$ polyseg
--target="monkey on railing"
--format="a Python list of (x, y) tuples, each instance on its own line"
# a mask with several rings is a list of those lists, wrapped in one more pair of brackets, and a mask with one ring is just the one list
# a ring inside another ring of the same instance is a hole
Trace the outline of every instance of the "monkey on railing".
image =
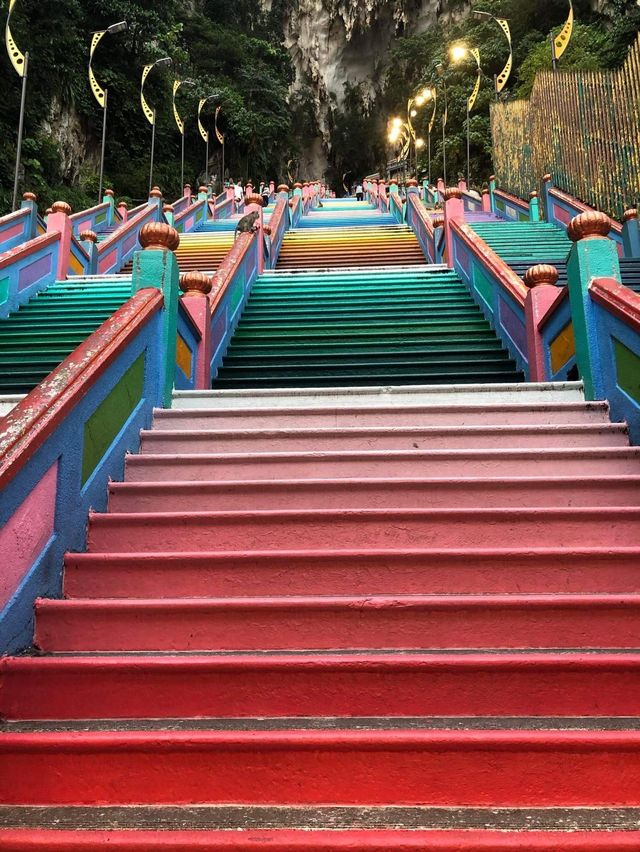
[(240, 233), (248, 233), (255, 232), (258, 228), (256, 221), (260, 215), (258, 211), (254, 211), (242, 217), (237, 223), (234, 235), (234, 243)]

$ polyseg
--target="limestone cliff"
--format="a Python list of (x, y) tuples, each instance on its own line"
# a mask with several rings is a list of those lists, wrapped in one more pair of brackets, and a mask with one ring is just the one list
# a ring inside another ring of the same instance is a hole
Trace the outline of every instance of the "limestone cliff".
[[(329, 116), (332, 108), (341, 104), (345, 82), (352, 84), (363, 84), (370, 95), (374, 94), (384, 68), (384, 60), (390, 41), (399, 34), (413, 34), (423, 31), (436, 21), (446, 0), (296, 0), (285, 20), (285, 44), (289, 51), (296, 73), (295, 87), (308, 86), (314, 94), (317, 118), (322, 137), (310, 145), (301, 164), (301, 172), (307, 174), (322, 174), (326, 167), (326, 148), (329, 137)], [(266, 10), (270, 7), (270, 0), (261, 0)]]

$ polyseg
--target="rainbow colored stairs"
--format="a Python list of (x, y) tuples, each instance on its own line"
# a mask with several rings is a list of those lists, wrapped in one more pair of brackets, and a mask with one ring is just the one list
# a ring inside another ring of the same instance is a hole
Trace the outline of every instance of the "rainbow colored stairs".
[(34, 654), (2, 660), (0, 759), (0, 847), (7, 850), (112, 848), (122, 849), (337, 850), (573, 850), (611, 852), (640, 846), (640, 599), (636, 593), (640, 546), (640, 448), (629, 448), (624, 427), (609, 423), (606, 403), (584, 403), (580, 384), (181, 392), (142, 437), (141, 454), (128, 456), (125, 481), (110, 485), (109, 513), (90, 516), (87, 553), (67, 555), (64, 600), (38, 600)]
[[(458, 280), (449, 269), (399, 262), (407, 233), (364, 205), (328, 202), (287, 239), (333, 233), (335, 268), (321, 268), (328, 255), (311, 241), (291, 266), (259, 277), (212, 391), (176, 391), (171, 410), (156, 410), (152, 429), (142, 432), (140, 453), (127, 456), (125, 481), (110, 483), (108, 512), (89, 515), (87, 552), (66, 554), (63, 600), (37, 600), (34, 650), (0, 660), (0, 850), (212, 850), (282, 852), (418, 852), (619, 852), (640, 849), (640, 448), (629, 446), (625, 424), (610, 423), (607, 403), (584, 401), (581, 383), (526, 384)], [(351, 269), (354, 258), (378, 257), (375, 268)], [(403, 247), (390, 262), (386, 235)], [(354, 255), (352, 229), (368, 249)]]

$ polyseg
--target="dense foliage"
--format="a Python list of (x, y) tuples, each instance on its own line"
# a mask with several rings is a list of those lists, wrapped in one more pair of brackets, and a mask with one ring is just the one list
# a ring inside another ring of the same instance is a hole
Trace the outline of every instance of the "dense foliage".
[[(173, 77), (194, 79), (198, 85), (178, 92), (178, 107), (186, 122), (186, 179), (195, 185), (205, 177), (205, 147), (195, 125), (198, 98), (215, 96), (204, 112), (206, 125), (212, 130), (214, 107), (221, 104), (221, 128), (226, 135), (226, 175), (235, 178), (286, 178), (286, 165), (319, 137), (312, 88), (299, 80), (294, 95), (289, 94), (294, 70), (282, 42), (283, 22), (294, 0), (273, 0), (267, 14), (255, 0), (19, 0), (12, 17), (12, 30), (21, 49), (31, 52), (21, 189), (35, 190), (43, 207), (62, 197), (78, 209), (96, 201), (102, 114), (88, 87), (87, 64), (91, 32), (123, 19), (130, 25), (125, 33), (105, 37), (94, 56), (94, 70), (109, 93), (105, 186), (112, 186), (118, 195), (141, 200), (147, 193), (151, 128), (141, 113), (139, 94), (142, 65), (168, 54), (174, 61), (171, 70), (153, 70), (144, 92), (158, 113), (155, 179), (169, 197), (177, 197), (180, 189), (180, 140), (171, 108)], [(447, 46), (458, 40), (481, 47), (484, 78), (478, 102), (471, 119), (472, 175), (486, 176), (490, 169), (489, 103), (492, 97), (492, 78), (506, 60), (506, 42), (498, 26), (470, 20), (460, 7), (454, 21), (444, 22), (419, 36), (396, 39), (385, 64), (389, 70), (373, 98), (362, 87), (345, 80), (345, 103), (331, 110), (330, 179), (334, 186), (382, 167), (390, 153), (386, 145), (387, 117), (401, 113), (410, 94), (433, 78), (434, 62), (444, 61), (448, 96), (447, 156), (450, 176), (465, 168), (465, 103), (474, 81), (473, 62), (454, 66), (447, 60)], [(566, 0), (476, 0), (476, 7), (510, 18), (515, 48), (515, 68), (507, 97), (528, 95), (536, 72), (551, 65), (547, 30), (561, 26), (567, 12)], [(640, 27), (640, 8), (634, 0), (610, 0), (603, 14), (592, 13), (589, 0), (575, 0), (577, 26), (572, 44), (562, 60), (563, 68), (614, 67), (622, 62), (627, 47)], [(5, 84), (0, 106), (0, 214), (10, 206), (21, 83), (1, 49), (0, 72)], [(432, 137), (433, 177), (442, 171), (442, 143), (437, 122)], [(209, 173), (221, 173), (221, 150), (212, 132)], [(426, 137), (427, 109), (417, 116), (419, 132)], [(427, 172), (426, 146), (418, 166)]]
[[(446, 136), (447, 169), (449, 180), (466, 171), (466, 102), (475, 82), (476, 66), (473, 58), (454, 65), (449, 56), (449, 45), (460, 43), (480, 49), (483, 74), (481, 91), (470, 121), (472, 182), (485, 180), (491, 169), (491, 145), (489, 106), (494, 97), (493, 78), (503, 67), (508, 55), (506, 37), (492, 20), (487, 23), (460, 16), (456, 21), (440, 24), (421, 35), (397, 40), (391, 51), (389, 70), (376, 108), (386, 117), (405, 114), (407, 98), (423, 84), (436, 84), (440, 103), (432, 135), (432, 163), (431, 174), (434, 179), (442, 174), (442, 141), (440, 121), (443, 89), (442, 82), (446, 83), (449, 109)], [(503, 98), (529, 97), (537, 71), (551, 68), (550, 31), (558, 33), (567, 15), (568, 5), (564, 0), (537, 0), (531, 3), (520, 0), (476, 0), (474, 7), (508, 19), (511, 27), (514, 50), (514, 70)], [(592, 12), (589, 0), (574, 0), (576, 23), (572, 40), (560, 63), (562, 69), (582, 69), (611, 68), (621, 65), (640, 27), (640, 8), (634, 0), (611, 0), (602, 13)], [(416, 118), (418, 133), (426, 139), (431, 110), (428, 105)], [(418, 160), (420, 176), (428, 173), (427, 145)], [(435, 72), (435, 64), (442, 61), (445, 70), (442, 79)]]
[[(161, 0), (20, 0), (12, 16), (12, 31), (21, 49), (31, 52), (24, 148), (24, 178), (21, 186), (35, 191), (44, 205), (61, 196), (77, 208), (95, 202), (102, 112), (88, 88), (87, 69), (90, 33), (123, 19), (130, 25), (126, 32), (104, 38), (94, 56), (95, 74), (109, 92), (108, 134), (105, 186), (113, 186), (118, 195), (141, 199), (147, 193), (151, 128), (142, 115), (139, 92), (142, 65), (166, 55), (173, 59), (173, 68), (153, 70), (144, 89), (148, 102), (157, 108), (156, 165), (154, 179), (170, 197), (178, 197), (180, 181), (180, 138), (172, 112), (172, 85), (174, 77), (195, 79), (198, 86), (180, 89), (177, 98), (179, 110), (186, 120), (186, 180), (196, 184), (205, 177), (205, 145), (196, 128), (198, 98), (216, 96), (203, 113), (205, 124), (212, 130), (214, 106), (221, 105), (220, 128), (226, 135), (226, 172), (228, 176), (258, 179), (281, 175), (283, 162), (299, 148), (287, 96), (292, 74), (289, 56), (281, 45), (282, 0), (274, 3), (270, 15), (262, 15), (255, 0), (202, 0), (196, 4)], [(13, 177), (20, 82), (2, 49), (0, 72), (5, 85), (0, 107), (0, 212), (9, 208)], [(210, 172), (220, 174), (220, 148), (212, 131)], [(75, 170), (68, 150), (75, 145), (89, 154), (84, 166)]]

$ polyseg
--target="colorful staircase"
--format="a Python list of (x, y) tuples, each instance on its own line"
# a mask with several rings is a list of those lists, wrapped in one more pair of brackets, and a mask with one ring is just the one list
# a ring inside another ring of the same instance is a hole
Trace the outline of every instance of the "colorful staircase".
[(608, 423), (606, 403), (584, 403), (580, 384), (178, 392), (172, 410), (156, 412), (153, 430), (143, 433), (141, 454), (128, 456), (125, 481), (110, 485), (109, 513), (90, 516), (87, 553), (67, 555), (64, 600), (38, 600), (34, 653), (2, 661), (0, 757), (0, 846), (4, 849), (93, 849), (106, 843), (116, 849), (438, 850), (471, 852), (508, 850), (631, 850), (640, 844), (639, 608), (636, 573), (640, 554), (640, 448), (629, 448), (624, 427)]
[[(345, 265), (318, 270), (316, 245), (310, 242), (297, 271), (281, 268), (258, 279), (212, 391), (176, 391), (170, 410), (158, 410), (137, 454), (127, 455), (124, 481), (110, 483), (108, 512), (89, 515), (86, 552), (66, 556), (63, 600), (37, 600), (34, 649), (0, 661), (0, 848), (4, 850), (223, 850), (249, 852), (409, 852), (619, 852), (640, 849), (640, 448), (629, 446), (625, 424), (610, 423), (607, 402), (585, 402), (581, 383), (526, 384), (454, 274), (443, 267), (388, 263), (358, 270), (344, 248)], [(337, 239), (353, 228), (374, 254), (386, 221), (344, 224), (371, 209), (325, 206)]]
[[(565, 230), (556, 225), (542, 222), (537, 223), (515, 222), (490, 222), (473, 219), (467, 214), (467, 219), (477, 234), (522, 278), (531, 266), (540, 263), (548, 263), (554, 265), (559, 272), (558, 285), (563, 286), (567, 284), (567, 258), (572, 244), (566, 234)], [(640, 258), (619, 258), (622, 283), (640, 295)]]
[(0, 394), (27, 394), (131, 296), (131, 278), (124, 276), (115, 276), (107, 278), (75, 277), (47, 288), (31, 299), (15, 313), (0, 321)]
[(278, 270), (298, 270), (312, 268), (336, 268), (423, 265), (426, 260), (415, 235), (408, 226), (398, 224), (389, 214), (382, 215), (366, 202), (354, 202), (349, 199), (323, 200), (323, 207), (312, 211), (300, 219), (298, 226), (285, 234), (277, 265)]
[(521, 381), (522, 376), (457, 275), (443, 267), (428, 267), (424, 264), (420, 267), (381, 267), (374, 269), (298, 272), (275, 271), (263, 274), (257, 281), (214, 383), (215, 388), (310, 387), (397, 384), (428, 384)]

